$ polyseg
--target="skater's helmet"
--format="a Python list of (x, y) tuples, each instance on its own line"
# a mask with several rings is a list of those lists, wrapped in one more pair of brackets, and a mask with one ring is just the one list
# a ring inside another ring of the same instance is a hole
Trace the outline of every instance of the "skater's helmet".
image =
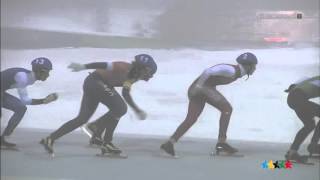
[(258, 62), (257, 58), (253, 53), (247, 52), (245, 53), (244, 53), (238, 56), (236, 60), (239, 64), (246, 65), (256, 65)]
[(51, 61), (47, 58), (43, 57), (40, 57), (35, 59), (31, 62), (32, 68), (32, 70), (35, 71), (44, 70), (48, 70), (48, 71), (52, 70), (52, 65)]
[(153, 58), (150, 55), (146, 54), (139, 54), (134, 57), (135, 59), (135, 64), (138, 66), (146, 68), (150, 70), (150, 72), (152, 75), (156, 73), (157, 69), (157, 65)]

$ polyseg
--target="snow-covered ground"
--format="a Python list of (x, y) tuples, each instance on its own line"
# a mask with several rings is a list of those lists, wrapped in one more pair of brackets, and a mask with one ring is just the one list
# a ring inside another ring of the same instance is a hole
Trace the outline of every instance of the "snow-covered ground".
[[(153, 56), (158, 64), (158, 72), (150, 82), (139, 82), (133, 86), (132, 93), (137, 104), (149, 114), (146, 121), (139, 121), (131, 110), (122, 118), (116, 131), (118, 133), (127, 133), (161, 135), (170, 136), (185, 117), (188, 103), (187, 94), (187, 89), (193, 80), (206, 68), (219, 63), (228, 63), (235, 64), (235, 58), (241, 53), (248, 51), (255, 53), (260, 60), (255, 74), (245, 82), (245, 77), (229, 85), (218, 87), (232, 105), (234, 109), (228, 133), (229, 139), (282, 142), (291, 142), (297, 131), (302, 125), (292, 110), (287, 106), (286, 99), (287, 94), (283, 92), (291, 83), (302, 78), (319, 75), (319, 50), (315, 48), (293, 49), (247, 49), (227, 51), (210, 51), (191, 49), (104, 49), (82, 48), (63, 48), (59, 49), (23, 50), (1, 50), (1, 70), (12, 67), (21, 67), (30, 68), (31, 59), (41, 56), (49, 57), (54, 63), (54, 69), (46, 82), (39, 82), (28, 88), (30, 96), (36, 98), (41, 98), (52, 92), (56, 92), (60, 95), (58, 101), (47, 105), (35, 106), (28, 106), (28, 110), (19, 127), (29, 128), (56, 129), (66, 122), (77, 116), (79, 109), (82, 93), (82, 84), (89, 71), (74, 73), (67, 69), (67, 65), (71, 62), (87, 63), (97, 61), (111, 61), (122, 60), (130, 62), (137, 53), (147, 53)], [(213, 108), (207, 105), (198, 121), (186, 135), (193, 137), (216, 138), (218, 131), (219, 112)], [(90, 121), (95, 119), (108, 111), (101, 104)], [(2, 128), (13, 113), (3, 109), (3, 115), (1, 119)], [(13, 94), (17, 93), (13, 90), (9, 90)]]

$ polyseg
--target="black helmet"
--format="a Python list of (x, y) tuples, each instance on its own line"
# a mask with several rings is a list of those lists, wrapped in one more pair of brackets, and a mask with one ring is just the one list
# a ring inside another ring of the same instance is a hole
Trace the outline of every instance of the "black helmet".
[(236, 61), (240, 64), (244, 65), (248, 65), (257, 64), (258, 62), (257, 58), (253, 53), (247, 52), (245, 53), (244, 53), (237, 57)]
[(151, 73), (154, 74), (157, 70), (157, 65), (154, 60), (150, 55), (146, 54), (139, 54), (134, 57), (135, 59), (136, 64), (141, 66), (150, 68), (151, 69)]
[(47, 58), (43, 57), (40, 57), (35, 59), (31, 62), (32, 68), (32, 70), (35, 71), (43, 69), (52, 70), (52, 65), (51, 61)]

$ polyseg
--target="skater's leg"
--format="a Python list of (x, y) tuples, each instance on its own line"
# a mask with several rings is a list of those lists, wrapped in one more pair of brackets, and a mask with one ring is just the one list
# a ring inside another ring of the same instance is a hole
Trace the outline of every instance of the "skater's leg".
[(231, 105), (221, 93), (214, 89), (209, 89), (211, 90), (208, 90), (206, 98), (208, 103), (218, 109), (221, 113), (219, 121), (219, 130), (218, 141), (223, 143), (226, 141), (227, 135), (227, 131), (230, 120), (231, 115), (233, 110)]
[(99, 102), (95, 99), (91, 97), (86, 94), (84, 94), (82, 100), (80, 111), (77, 117), (69, 121), (63, 125), (57, 130), (50, 135), (51, 140), (55, 140), (68, 133), (79, 127), (88, 121), (96, 109), (98, 105)]
[(308, 104), (306, 108), (311, 115), (312, 113), (312, 116), (316, 117), (320, 117), (320, 105), (310, 101), (308, 101)]
[(295, 137), (293, 142), (290, 147), (289, 151), (286, 153), (285, 158), (289, 160), (294, 160), (300, 162), (306, 161), (306, 159), (299, 155), (298, 150), (300, 146), (305, 139), (309, 134), (315, 127), (315, 122), (313, 119), (313, 114), (308, 107), (308, 105), (310, 105), (308, 100), (306, 96), (301, 91), (297, 90), (294, 90), (289, 92), (288, 96), (287, 101), (288, 106), (295, 111), (300, 120), (302, 121), (304, 125), (298, 132)]
[[(310, 155), (313, 154), (320, 154), (320, 145), (317, 143), (319, 143), (320, 135), (320, 121), (318, 121), (317, 126), (316, 124), (315, 130), (310, 143), (308, 147), (308, 152), (309, 150)], [(311, 102), (309, 102), (309, 106), (308, 108), (313, 115), (317, 117), (320, 117), (319, 115), (320, 111), (320, 106), (318, 104)]]
[(95, 111), (99, 103), (99, 94), (95, 92), (100, 88), (99, 82), (101, 82), (96, 74), (92, 73), (85, 79), (83, 86), (83, 95), (81, 103), (80, 111), (77, 117), (70, 121), (66, 123), (57, 130), (50, 135), (50, 139), (54, 140), (70, 132), (79, 127), (83, 124), (86, 123)]
[[(313, 116), (320, 117), (320, 105), (316, 104), (317, 103), (311, 102), (309, 100), (309, 106), (308, 108)], [(313, 136), (311, 140), (311, 144), (318, 144), (320, 137), (320, 121), (318, 121), (317, 125), (314, 132)]]
[(102, 99), (101, 100), (102, 103), (106, 105), (109, 109), (108, 115), (106, 119), (102, 120), (101, 118), (100, 122), (100, 126), (105, 128), (104, 142), (106, 142), (107, 143), (112, 141), (114, 132), (117, 125), (121, 117), (126, 114), (127, 110), (127, 106), (126, 104), (120, 95), (115, 91), (114, 90), (113, 96)]
[(312, 114), (311, 114), (307, 112), (303, 109), (296, 109), (295, 111), (300, 120), (303, 122), (304, 126), (300, 129), (296, 135), (294, 140), (292, 144), (290, 149), (294, 151), (298, 151), (299, 148), (302, 143), (305, 139), (311, 132), (315, 127), (315, 122), (313, 118)]
[(103, 115), (93, 122), (89, 123), (88, 125), (92, 131), (93, 135), (93, 136), (101, 138), (102, 135), (105, 129), (105, 125), (106, 121), (107, 121), (112, 118), (112, 113), (113, 112), (109, 111)]
[(174, 143), (176, 143), (191, 127), (197, 120), (199, 116), (203, 110), (205, 105), (205, 99), (202, 94), (202, 89), (195, 86), (194, 82), (189, 88), (188, 92), (189, 102), (186, 118), (185, 119), (179, 126), (170, 138), (169, 140), (162, 144), (161, 143), (160, 149), (161, 149), (168, 154), (172, 156), (175, 156)]
[(6, 128), (5, 129), (3, 133), (3, 136), (7, 136), (11, 135), (11, 134), (20, 122), (22, 119), (27, 109), (27, 107), (17, 98), (5, 92), (4, 91), (2, 98), (3, 98), (1, 106), (2, 107), (13, 111), (14, 113), (11, 117)]
[(107, 84), (100, 80), (97, 80), (95, 84), (94, 92), (99, 102), (100, 102), (109, 108), (110, 111), (99, 119), (95, 124), (99, 130), (100, 131), (96, 134), (101, 133), (105, 130), (105, 134), (104, 139), (105, 143), (109, 143), (112, 139), (114, 131), (117, 125), (119, 120), (127, 111), (127, 106), (123, 99), (113, 87)]
[(119, 119), (125, 114), (126, 114), (127, 108), (125, 103), (117, 92), (116, 91), (114, 97), (110, 98), (109, 96), (106, 100), (99, 100), (104, 104), (110, 109), (108, 112), (93, 122), (88, 125), (93, 132), (93, 136), (101, 138), (102, 134), (106, 129), (108, 127), (110, 127), (109, 131), (107, 130), (106, 132), (108, 136), (110, 136), (109, 132), (110, 133), (114, 131), (112, 127), (116, 128), (115, 127), (118, 123)]
[(172, 156), (175, 156), (174, 143), (176, 143), (190, 128), (197, 120), (203, 109), (205, 105), (205, 100), (199, 97), (192, 97), (191, 99), (190, 97), (187, 115), (185, 119), (176, 130), (174, 133), (167, 142), (164, 143), (159, 147), (167, 153)]
[(314, 132), (313, 136), (311, 140), (311, 144), (318, 144), (320, 137), (320, 121), (318, 121), (317, 125)]
[(315, 127), (315, 122), (313, 118), (318, 113), (317, 110), (319, 108), (315, 103), (308, 101), (307, 97), (303, 93), (298, 90), (296, 90), (289, 93), (287, 102), (290, 108), (292, 108), (296, 113), (300, 120), (303, 122), (304, 126), (298, 131), (292, 144), (289, 151), (290, 154), (295, 153), (297, 152), (300, 146), (305, 139)]
[(226, 99), (220, 92), (215, 89), (208, 89), (205, 91), (206, 95), (206, 100), (209, 104), (218, 109), (221, 113), (219, 121), (219, 129), (218, 142), (216, 145), (215, 150), (216, 148), (216, 153), (219, 154), (219, 152), (227, 152), (228, 154), (232, 154), (237, 152), (238, 150), (230, 145), (226, 143), (227, 135), (227, 130), (229, 125), (230, 119), (232, 112), (232, 107), (228, 101)]
[(94, 112), (99, 104), (98, 97), (95, 92), (97, 88), (98, 84), (98, 80), (94, 73), (92, 73), (85, 79), (83, 87), (83, 95), (81, 103), (80, 111), (77, 117), (70, 121), (66, 123), (57, 130), (51, 134), (46, 138), (42, 139), (40, 142), (48, 153), (53, 154), (53, 141), (68, 133), (79, 127), (83, 124), (87, 122)]
[(175, 142), (177, 142), (188, 130), (197, 120), (199, 116), (203, 110), (205, 105), (205, 101), (204, 99), (199, 97), (200, 98), (198, 98), (195, 97), (190, 99), (188, 109), (187, 115), (185, 119), (176, 130), (170, 139)]
[(320, 144), (317, 143), (319, 143), (320, 135), (320, 121), (319, 121), (316, 126), (315, 130), (310, 143), (308, 146), (308, 148), (307, 148), (310, 154), (310, 155), (315, 154), (320, 154)]
[(103, 152), (121, 153), (120, 149), (113, 145), (112, 141), (114, 132), (118, 123), (120, 119), (127, 111), (127, 106), (123, 99), (113, 87), (110, 87), (106, 84), (101, 84), (100, 82), (101, 85), (99, 89), (98, 88), (96, 94), (99, 94), (99, 101), (103, 104), (105, 105), (109, 108), (109, 112), (100, 118), (93, 124), (97, 126), (98, 132), (95, 134), (102, 133), (104, 130), (105, 132), (101, 148)]

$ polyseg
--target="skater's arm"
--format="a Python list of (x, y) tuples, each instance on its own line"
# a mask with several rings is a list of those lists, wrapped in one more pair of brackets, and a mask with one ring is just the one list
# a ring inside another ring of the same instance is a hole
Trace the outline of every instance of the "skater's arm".
[(131, 87), (133, 82), (129, 80), (128, 80), (124, 82), (122, 92), (122, 96), (123, 96), (125, 100), (131, 108), (134, 108), (132, 109), (136, 112), (141, 112), (140, 108), (136, 105), (132, 98), (131, 94), (130, 93)]
[(123, 87), (122, 94), (125, 100), (134, 111), (137, 116), (140, 120), (145, 120), (147, 116), (147, 114), (136, 105), (133, 100), (130, 94), (130, 89), (124, 88)]
[(49, 95), (45, 98), (41, 99), (33, 99), (28, 96), (27, 86), (30, 85), (30, 80), (25, 72), (20, 72), (16, 74), (14, 78), (15, 79), (17, 91), (19, 96), (22, 103), (26, 105), (33, 105), (46, 104), (53, 101), (57, 99), (57, 94), (55, 93)]
[(51, 94), (46, 97), (47, 98), (39, 99), (32, 99), (28, 96), (27, 89), (25, 88), (18, 88), (18, 93), (21, 100), (23, 104), (28, 105), (34, 105), (47, 104), (51, 102), (56, 100), (58, 97), (56, 93)]
[(28, 75), (24, 72), (20, 72), (16, 74), (14, 78), (15, 79), (17, 91), (21, 101), (23, 104), (28, 105), (32, 104), (32, 100), (28, 95), (27, 87), (28, 85)]
[(105, 69), (111, 71), (113, 67), (112, 62), (95, 62), (91, 63), (85, 64), (76, 63), (72, 63), (67, 67), (71, 69), (72, 69), (73, 72), (75, 72), (88, 69)]
[(58, 96), (58, 94), (56, 93), (52, 93), (50, 94), (44, 98), (42, 99), (32, 99), (32, 101), (31, 105), (47, 104), (56, 100), (57, 100)]
[(27, 89), (25, 88), (18, 88), (18, 90), (17, 88), (20, 99), (21, 100), (23, 104), (28, 105), (36, 105), (43, 104), (43, 100), (45, 99), (32, 99), (28, 96)]
[(32, 100), (28, 95), (27, 89), (25, 87), (23, 88), (17, 88), (18, 94), (20, 98), (20, 100), (21, 100), (23, 104), (28, 105), (32, 104)]
[(133, 100), (131, 95), (130, 94), (130, 90), (123, 88), (122, 93), (123, 96), (125, 100), (131, 108), (133, 108), (135, 112), (139, 112), (141, 111), (138, 106), (137, 106)]
[(56, 93), (51, 93), (53, 94), (50, 94), (46, 97), (42, 99), (32, 99), (32, 101), (30, 105), (34, 105), (47, 104), (56, 100), (57, 100), (58, 96)]
[(88, 69), (104, 69), (111, 70), (112, 68), (112, 63), (106, 62), (95, 62), (93, 63), (85, 64), (85, 68)]

